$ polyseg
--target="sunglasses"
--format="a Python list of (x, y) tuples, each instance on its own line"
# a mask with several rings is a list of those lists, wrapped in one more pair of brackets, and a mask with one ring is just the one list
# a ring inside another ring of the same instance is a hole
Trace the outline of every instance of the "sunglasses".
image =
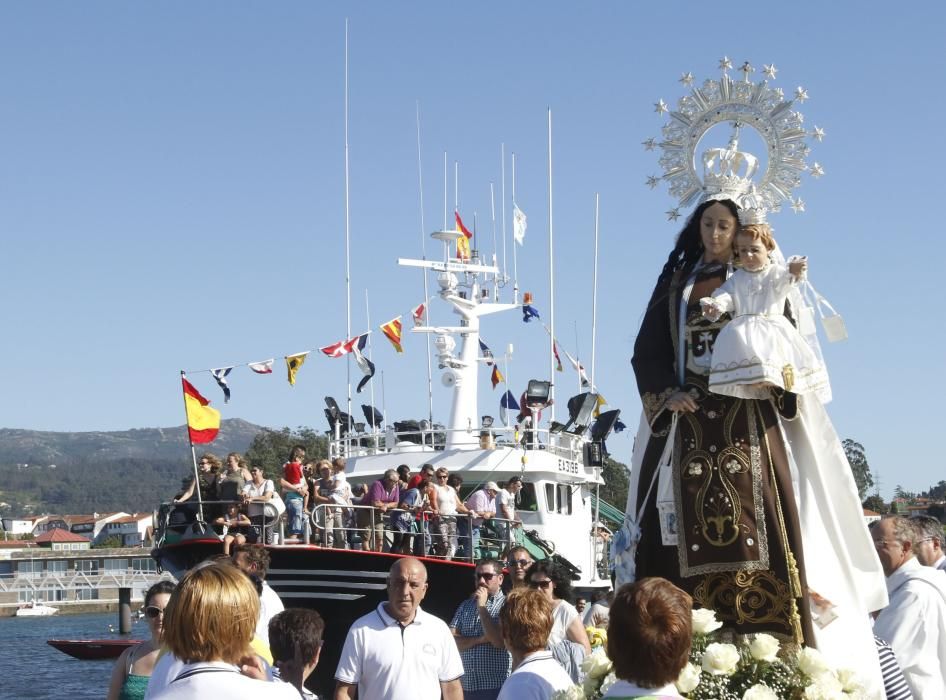
[(147, 606), (145, 609), (145, 613), (148, 618), (155, 619), (159, 617), (164, 615), (164, 609), (160, 608), (156, 606)]
[(541, 589), (547, 588), (552, 585), (553, 582), (549, 579), (539, 581), (531, 581), (529, 585), (533, 588), (543, 588)]
[(481, 578), (487, 581), (491, 581), (497, 574), (493, 573), (483, 572), (477, 572), (475, 575), (476, 580)]
[(518, 559), (514, 560), (510, 560), (508, 563), (509, 566), (514, 566), (518, 565), (524, 568), (528, 567), (532, 562), (526, 559)]

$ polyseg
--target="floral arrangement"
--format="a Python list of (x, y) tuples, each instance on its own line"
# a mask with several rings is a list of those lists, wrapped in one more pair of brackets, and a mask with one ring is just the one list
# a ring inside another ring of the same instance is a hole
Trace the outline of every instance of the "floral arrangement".
[[(714, 642), (714, 635), (722, 626), (711, 609), (693, 610), (693, 640), (689, 662), (675, 683), (679, 693), (691, 700), (854, 700), (866, 697), (853, 672), (845, 669), (834, 670), (816, 649), (804, 648), (786, 658), (779, 658), (781, 647), (776, 637), (763, 633), (738, 637), (735, 644)], [(583, 684), (555, 694), (552, 700), (599, 700), (616, 681), (611, 662), (605, 652), (606, 632), (589, 628), (589, 639), (592, 631), (603, 632), (603, 640), (583, 662), (581, 671), (585, 674)]]

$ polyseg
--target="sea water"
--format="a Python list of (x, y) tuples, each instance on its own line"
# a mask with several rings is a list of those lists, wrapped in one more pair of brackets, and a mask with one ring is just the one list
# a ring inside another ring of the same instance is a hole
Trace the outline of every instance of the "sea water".
[[(82, 700), (100, 700), (106, 696), (115, 659), (89, 661), (75, 659), (46, 644), (47, 639), (118, 639), (123, 637), (109, 631), (109, 625), (118, 628), (118, 613), (59, 615), (45, 617), (20, 617), (0, 618), (0, 700), (53, 699)], [(150, 635), (146, 623), (143, 619), (133, 624), (130, 638), (145, 639)]]

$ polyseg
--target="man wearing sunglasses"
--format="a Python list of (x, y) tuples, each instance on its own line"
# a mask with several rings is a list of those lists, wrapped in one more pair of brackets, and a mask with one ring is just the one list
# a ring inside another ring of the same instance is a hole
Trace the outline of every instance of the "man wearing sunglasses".
[(465, 700), (495, 700), (510, 671), (511, 659), (503, 644), (498, 620), (505, 598), (502, 589), (503, 576), (501, 562), (493, 559), (483, 559), (478, 562), (474, 574), (474, 591), (471, 597), (459, 605), (450, 624), (464, 667), (464, 674), (461, 678)]

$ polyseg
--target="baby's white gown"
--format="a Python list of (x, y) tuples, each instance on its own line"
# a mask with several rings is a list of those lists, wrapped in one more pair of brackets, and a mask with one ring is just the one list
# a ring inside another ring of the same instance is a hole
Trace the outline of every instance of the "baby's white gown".
[[(786, 266), (770, 263), (758, 272), (739, 269), (709, 297), (701, 300), (711, 308), (707, 314), (714, 321), (727, 311), (733, 319), (720, 330), (713, 347), (709, 391), (742, 398), (766, 399), (771, 397), (771, 387), (758, 385), (768, 383), (798, 394), (814, 393), (824, 402), (830, 401), (830, 384), (824, 365), (818, 359), (805, 340), (784, 314), (785, 301), (796, 281)], [(791, 387), (785, 387), (785, 376), (790, 373), (794, 382)]]

